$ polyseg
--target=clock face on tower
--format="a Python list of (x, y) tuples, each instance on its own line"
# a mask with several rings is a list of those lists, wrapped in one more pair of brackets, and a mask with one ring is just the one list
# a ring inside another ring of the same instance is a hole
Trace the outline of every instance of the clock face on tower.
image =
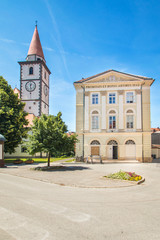
[(48, 94), (48, 89), (46, 85), (44, 85), (44, 93), (46, 97)]
[(30, 92), (34, 91), (36, 87), (36, 83), (33, 81), (28, 81), (25, 85), (26, 90), (29, 92)]

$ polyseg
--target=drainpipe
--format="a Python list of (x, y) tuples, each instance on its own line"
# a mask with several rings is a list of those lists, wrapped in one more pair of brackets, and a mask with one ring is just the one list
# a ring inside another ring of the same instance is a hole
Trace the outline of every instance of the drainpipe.
[(83, 89), (83, 141), (82, 148), (82, 152), (83, 162), (84, 160), (84, 121), (85, 107), (85, 87), (81, 87), (83, 86), (80, 87)]
[(142, 134), (142, 162), (144, 162), (144, 156), (143, 143), (143, 109), (142, 98), (143, 100), (142, 95), (142, 84), (141, 86), (141, 120)]

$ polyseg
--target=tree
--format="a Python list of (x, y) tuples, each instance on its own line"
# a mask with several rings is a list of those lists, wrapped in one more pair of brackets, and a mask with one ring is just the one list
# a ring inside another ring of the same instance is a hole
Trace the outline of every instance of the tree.
[(10, 85), (9, 86), (7, 82), (1, 75), (0, 77), (0, 132), (6, 139), (4, 151), (10, 153), (10, 154), (14, 152), (15, 152), (15, 148), (23, 141), (22, 139), (27, 137), (27, 135), (28, 129), (24, 126), (28, 126), (28, 122), (25, 117), (29, 114), (24, 111), (24, 106), (26, 105), (20, 101), (22, 100), (18, 99), (18, 94), (14, 94), (14, 93)]
[(75, 153), (75, 144), (77, 141), (77, 136), (76, 134), (68, 135), (70, 134), (65, 134), (64, 139), (65, 144), (64, 142), (63, 147), (61, 150), (61, 156), (62, 154), (64, 155), (71, 156), (69, 155), (74, 155)]
[(34, 154), (38, 152), (44, 152), (48, 154), (48, 166), (50, 166), (50, 158), (52, 154), (56, 154), (64, 151), (64, 147), (68, 144), (69, 138), (66, 137), (67, 127), (63, 120), (62, 119), (62, 114), (60, 111), (56, 116), (52, 115), (46, 116), (47, 115), (43, 115), (40, 117), (36, 117), (33, 121), (33, 125), (31, 129), (32, 133), (29, 137), (29, 141), (27, 146), (29, 153), (33, 155)]

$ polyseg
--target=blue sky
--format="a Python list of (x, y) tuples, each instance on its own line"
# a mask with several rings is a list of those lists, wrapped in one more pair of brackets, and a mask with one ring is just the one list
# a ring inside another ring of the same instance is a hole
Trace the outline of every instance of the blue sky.
[(64, 120), (68, 126), (69, 130), (75, 131), (75, 91), (73, 85), (74, 81), (111, 69), (122, 71), (133, 74), (142, 75), (156, 79), (151, 88), (151, 123), (152, 127), (156, 127), (160, 126), (160, 109), (159, 105), (160, 99), (160, 86), (159, 82), (160, 70), (160, 33), (159, 29), (160, 23), (160, 1), (154, 0), (80, 0), (26, 0), (0, 0), (0, 73), (9, 83), (13, 88), (20, 85), (19, 79), (20, 75), (19, 66), (17, 62), (25, 60), (33, 33), (35, 26), (35, 20), (38, 20), (38, 29), (42, 46), (47, 64), (52, 73), (50, 79), (50, 114), (57, 114), (58, 110), (62, 112)]

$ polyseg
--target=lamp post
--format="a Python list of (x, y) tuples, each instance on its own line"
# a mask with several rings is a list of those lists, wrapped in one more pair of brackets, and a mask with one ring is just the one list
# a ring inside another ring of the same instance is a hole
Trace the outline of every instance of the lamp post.
[(0, 168), (1, 168), (5, 167), (4, 158), (4, 141), (6, 141), (6, 140), (3, 135), (0, 134)]

